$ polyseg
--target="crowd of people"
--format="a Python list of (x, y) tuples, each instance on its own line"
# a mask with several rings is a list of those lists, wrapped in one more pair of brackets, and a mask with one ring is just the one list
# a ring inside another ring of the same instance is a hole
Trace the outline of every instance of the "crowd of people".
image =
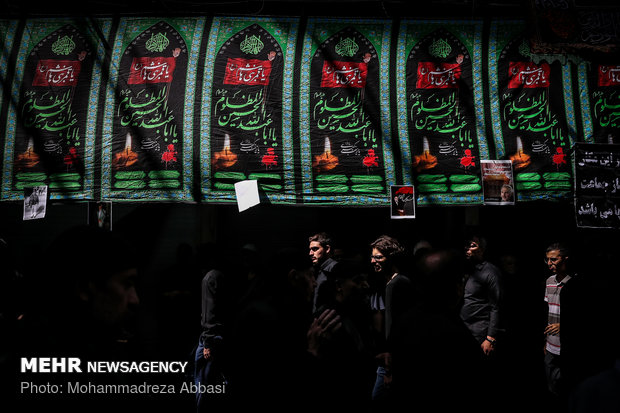
[[(209, 348), (208, 336), (217, 336), (216, 351), (197, 355), (197, 363), (217, 363), (218, 353), (223, 354), (219, 371), (232, 382), (229, 398), (249, 398), (273, 405), (274, 400), (309, 400), (331, 407), (335, 401), (361, 402), (362, 409), (375, 412), (393, 410), (393, 406), (433, 406), (435, 411), (492, 406), (499, 411), (519, 411), (534, 408), (558, 411), (617, 411), (593, 409), (591, 394), (585, 394), (584, 382), (618, 366), (617, 306), (608, 291), (614, 291), (615, 277), (595, 272), (610, 270), (606, 265), (589, 265), (590, 273), (577, 273), (568, 247), (559, 241), (540, 252), (549, 273), (539, 277), (521, 266), (514, 251), (503, 253), (494, 264), (487, 258), (488, 242), (483, 235), (473, 234), (464, 241), (464, 249), (435, 248), (423, 239), (410, 250), (389, 234), (378, 236), (365, 251), (339, 251), (328, 233), (316, 233), (308, 238), (308, 252), (292, 248), (274, 255), (263, 268), (259, 259), (249, 260), (257, 265), (236, 272), (230, 264), (206, 274), (203, 284), (203, 317), (201, 344)], [(609, 387), (608, 403), (600, 409), (617, 409), (618, 397), (611, 401), (614, 387)], [(204, 305), (222, 300), (224, 310)], [(218, 321), (203, 322), (214, 314)], [(562, 318), (560, 335), (560, 305)]]
[[(618, 285), (609, 262), (601, 261), (577, 268), (573, 263), (576, 253), (560, 241), (539, 252), (548, 272), (540, 275), (525, 267), (514, 250), (489, 258), (489, 242), (483, 234), (473, 233), (463, 240), (463, 249), (435, 246), (422, 238), (412, 248), (392, 235), (380, 234), (364, 250), (348, 249), (323, 231), (305, 237), (305, 247), (292, 246), (268, 252), (251, 243), (235, 249), (211, 247), (209, 257), (202, 257), (200, 268), (201, 285), (181, 302), (198, 301), (197, 307), (188, 306), (187, 320), (196, 320), (196, 338), (177, 356), (191, 361), (186, 377), (199, 389), (208, 386), (223, 386), (225, 392), (196, 392), (191, 411), (206, 412), (221, 404), (247, 403), (273, 411), (312, 410), (344, 411), (343, 406), (373, 413), (430, 406), (436, 411), (471, 409), (506, 411), (608, 412), (618, 408), (620, 353), (617, 327), (618, 311), (613, 295)], [(139, 359), (147, 357), (134, 335), (137, 331), (136, 309), (142, 304), (136, 280), (141, 266), (128, 242), (102, 228), (85, 227), (68, 230), (47, 250), (45, 277), (35, 279), (34, 306), (3, 306), (3, 330), (19, 336), (3, 355), (41, 355), (82, 357), (86, 359)], [(22, 281), (14, 271), (2, 280)], [(178, 336), (169, 333), (166, 342), (179, 341)]]

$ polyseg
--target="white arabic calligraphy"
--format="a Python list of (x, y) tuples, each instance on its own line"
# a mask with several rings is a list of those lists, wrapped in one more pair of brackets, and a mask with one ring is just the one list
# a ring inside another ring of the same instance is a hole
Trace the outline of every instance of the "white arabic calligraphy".
[(439, 86), (443, 86), (449, 84), (453, 85), (456, 84), (456, 76), (455, 74), (458, 69), (458, 67), (447, 68), (442, 70), (438, 68), (429, 72), (425, 67), (420, 68), (420, 74), (427, 77), (427, 82), (433, 85)]
[(62, 66), (58, 65), (54, 68), (48, 68), (45, 66), (41, 66), (39, 69), (40, 72), (45, 74), (46, 79), (49, 83), (56, 84), (62, 83), (66, 81), (72, 82), (74, 79), (74, 69), (72, 65), (66, 66)]
[(358, 67), (350, 68), (344, 66), (339, 70), (332, 66), (327, 66), (325, 69), (325, 74), (332, 75), (333, 82), (337, 84), (348, 85), (355, 83), (362, 84), (363, 82), (361, 71)]
[(249, 63), (244, 67), (240, 67), (232, 62), (228, 67), (228, 71), (235, 72), (235, 76), (238, 81), (247, 83), (256, 82), (265, 82), (266, 78), (264, 66), (260, 65), (250, 65)]
[(140, 63), (136, 63), (134, 66), (134, 70), (140, 73), (141, 79), (149, 81), (159, 80), (163, 77), (167, 79), (169, 76), (169, 66), (167, 62), (156, 64), (152, 61), (149, 66), (144, 66)]
[(607, 66), (601, 66), (600, 70), (602, 74), (606, 74), (611, 83), (620, 83), (620, 66), (609, 67)]
[(518, 78), (521, 83), (529, 86), (534, 84), (539, 85), (548, 83), (545, 75), (544, 70), (541, 68), (530, 69), (528, 66), (525, 70), (519, 72), (516, 67), (513, 70), (513, 74), (516, 75), (518, 74)]

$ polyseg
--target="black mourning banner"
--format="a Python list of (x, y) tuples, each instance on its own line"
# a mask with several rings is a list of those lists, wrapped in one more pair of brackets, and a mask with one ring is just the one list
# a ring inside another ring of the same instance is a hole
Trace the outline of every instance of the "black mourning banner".
[(577, 143), (575, 147), (575, 210), (577, 225), (581, 227), (608, 228), (620, 228), (620, 144), (597, 144)]
[(253, 24), (240, 32), (234, 33), (219, 51), (215, 60), (212, 93), (211, 121), (212, 133), (210, 137), (211, 149), (212, 190), (234, 192), (234, 182), (246, 179), (258, 180), (264, 191), (281, 191), (284, 186), (282, 124), (283, 53), (281, 47), (273, 36), (258, 24)]
[(310, 100), (311, 122), (310, 131), (313, 178), (313, 192), (318, 193), (336, 193), (341, 195), (364, 194), (374, 194), (384, 192), (385, 171), (380, 112), (380, 68), (377, 51), (364, 35), (353, 27), (346, 27), (323, 42), (313, 57), (311, 65), (310, 92)]
[(183, 139), (182, 132), (187, 64), (187, 48), (183, 39), (171, 25), (161, 22), (146, 30), (136, 37), (126, 50), (120, 62), (119, 86), (116, 112), (114, 118), (114, 137), (112, 149), (112, 185), (115, 191), (146, 191), (150, 190), (179, 191), (183, 190)]
[(572, 174), (569, 156), (571, 141), (567, 124), (562, 78), (562, 68), (559, 62), (548, 63), (544, 61), (533, 63), (526, 38), (520, 36), (512, 40), (502, 52), (498, 61), (499, 83), (499, 105), (502, 130), (507, 158), (512, 160), (518, 193), (522, 196), (535, 198), (537, 194), (554, 192), (561, 193), (570, 191), (572, 186), (571, 178)]
[(13, 162), (14, 172), (11, 189), (18, 191), (33, 185), (48, 185), (50, 191), (67, 197), (84, 189), (84, 183), (86, 139), (85, 134), (86, 129), (89, 85), (93, 63), (92, 47), (82, 34), (74, 26), (67, 24), (47, 36), (37, 44), (27, 57), (17, 114), (18, 118)]
[[(389, 205), (389, 187), (395, 184), (414, 184), (418, 205), (482, 203), (481, 160), (512, 160), (517, 201), (555, 200), (572, 198), (575, 178), (571, 158), (573, 143), (620, 144), (620, 63), (616, 55), (595, 55), (577, 65), (533, 54), (525, 20), (403, 21), (395, 31), (390, 20), (310, 19), (300, 26), (298, 18), (159, 18), (125, 17), (118, 19), (26, 19), (24, 23), (0, 22), (0, 30), (8, 25), (0, 70), (3, 100), (0, 109), (0, 137), (3, 143), (1, 200), (22, 200), (25, 187), (48, 186), (50, 199), (146, 201), (234, 201), (234, 183), (254, 179), (272, 202), (343, 205)], [(495, 154), (487, 150), (492, 140), (496, 146)], [(200, 167), (200, 178), (193, 176)]]
[(620, 138), (620, 63), (616, 58), (613, 63), (605, 60), (591, 61), (586, 67), (586, 75), (588, 86), (590, 111), (592, 123), (592, 140), (596, 143), (618, 143)]
[(417, 190), (421, 193), (478, 193), (481, 188), (479, 183), (480, 169), (479, 161), (480, 157), (476, 127), (476, 117), (473, 91), (472, 58), (466, 47), (450, 32), (442, 28), (427, 35), (411, 52), (407, 62), (407, 95), (408, 127), (413, 153), (413, 166)]

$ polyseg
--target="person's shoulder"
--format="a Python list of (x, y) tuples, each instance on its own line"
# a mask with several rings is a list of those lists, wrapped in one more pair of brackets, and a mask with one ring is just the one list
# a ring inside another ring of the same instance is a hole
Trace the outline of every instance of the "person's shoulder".
[(203, 278), (204, 281), (209, 281), (216, 280), (220, 279), (224, 277), (224, 272), (218, 269), (212, 269), (208, 271), (207, 271)]
[(588, 276), (587, 274), (582, 274), (572, 273), (566, 278), (562, 282), (564, 288), (570, 286), (569, 290), (576, 290), (582, 293), (589, 291), (600, 286), (600, 280), (595, 277)]
[(490, 275), (499, 277), (500, 275), (501, 277), (501, 271), (498, 266), (489, 261), (485, 260), (480, 264), (481, 266), (481, 270)]
[(400, 284), (412, 284), (412, 282), (411, 278), (407, 274), (399, 273), (395, 275), (392, 281), (397, 283)]
[(330, 271), (334, 268), (333, 267), (339, 262), (333, 258), (329, 257), (323, 262), (322, 266), (321, 264), (321, 269), (325, 271)]

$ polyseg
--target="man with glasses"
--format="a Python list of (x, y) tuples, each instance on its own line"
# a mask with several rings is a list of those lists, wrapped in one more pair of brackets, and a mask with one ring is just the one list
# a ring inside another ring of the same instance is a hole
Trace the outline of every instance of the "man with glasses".
[[(545, 252), (545, 262), (551, 274), (546, 280), (545, 299), (548, 305), (548, 324), (544, 331), (546, 337), (544, 361), (548, 387), (552, 397), (551, 402), (567, 410), (576, 390), (586, 379), (599, 373), (609, 367), (615, 360), (614, 336), (618, 319), (612, 317), (616, 291), (608, 274), (615, 275), (608, 266), (598, 267), (591, 255), (579, 265), (579, 258), (563, 243), (552, 243)], [(576, 251), (583, 255), (583, 247)]]
[(380, 332), (385, 343), (385, 351), (381, 351), (376, 357), (379, 365), (377, 371), (377, 379), (372, 394), (373, 401), (381, 402), (388, 402), (389, 397), (389, 386), (391, 382), (391, 356), (387, 344), (387, 340), (390, 334), (391, 325), (414, 304), (414, 293), (413, 284), (409, 276), (405, 274), (406, 266), (406, 250), (398, 240), (388, 235), (382, 235), (370, 244), (371, 250), (371, 265), (374, 272), (374, 290), (371, 295), (371, 307), (375, 316), (375, 328)]

